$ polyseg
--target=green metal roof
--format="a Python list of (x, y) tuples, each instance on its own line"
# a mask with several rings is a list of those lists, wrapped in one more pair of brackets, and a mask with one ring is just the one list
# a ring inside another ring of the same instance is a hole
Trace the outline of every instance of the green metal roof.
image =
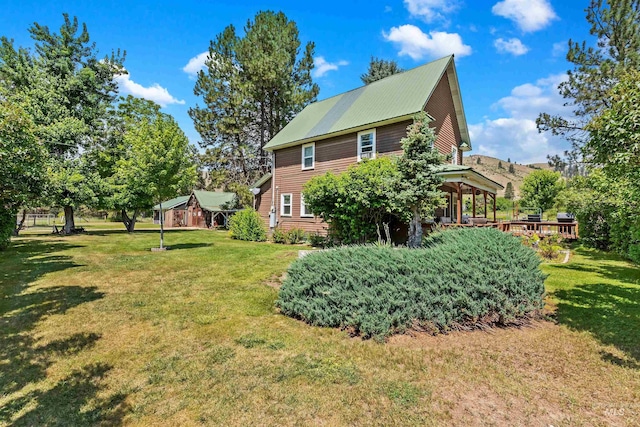
[(221, 210), (222, 206), (233, 201), (236, 193), (228, 192), (215, 192), (198, 190), (194, 190), (193, 193), (202, 208), (209, 211), (216, 211)]
[(409, 117), (421, 111), (453, 59), (451, 55), (404, 72), (393, 75), (375, 82), (330, 98), (310, 104), (266, 144), (264, 148), (268, 150), (290, 145), (312, 138), (399, 118)]
[(470, 166), (459, 165), (449, 164), (442, 164), (437, 167), (437, 172), (444, 174), (453, 174), (465, 172), (469, 172), (478, 177), (491, 183), (498, 189), (503, 189), (504, 187), (499, 183), (483, 175), (474, 169)]
[[(181, 196), (165, 201), (162, 202), (162, 208), (163, 210), (167, 210), (172, 209), (183, 204), (186, 204), (190, 196)], [(153, 210), (160, 210), (160, 204), (153, 206)]]
[(255, 182), (252, 184), (251, 188), (258, 188), (260, 187), (270, 179), (272, 175), (271, 173), (267, 173), (264, 175)]

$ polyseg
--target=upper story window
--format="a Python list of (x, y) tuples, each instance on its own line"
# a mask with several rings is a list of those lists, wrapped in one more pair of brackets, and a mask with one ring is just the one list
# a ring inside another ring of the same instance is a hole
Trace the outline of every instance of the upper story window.
[(282, 194), (281, 197), (281, 211), (280, 215), (283, 216), (292, 216), (292, 194)]
[(375, 158), (376, 146), (376, 129), (359, 132), (357, 135), (357, 160), (360, 161), (363, 159), (368, 158), (370, 159)]
[(452, 146), (451, 152), (452, 156), (452, 164), (454, 165), (458, 165), (458, 149), (456, 146)]
[(302, 146), (302, 170), (313, 169), (315, 165), (315, 143), (310, 143)]

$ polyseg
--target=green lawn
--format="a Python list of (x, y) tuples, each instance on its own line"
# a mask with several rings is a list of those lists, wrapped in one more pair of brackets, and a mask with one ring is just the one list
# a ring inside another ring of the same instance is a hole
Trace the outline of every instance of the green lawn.
[(569, 264), (546, 264), (549, 305), (555, 319), (524, 328), (456, 333), (433, 337), (422, 334), (395, 337), (384, 344), (349, 337), (344, 331), (312, 327), (279, 314), (274, 308), (279, 278), (300, 247), (232, 241), (224, 231), (169, 231), (165, 238), (172, 251), (151, 254), (149, 248), (158, 244), (158, 232), (145, 229), (130, 235), (117, 230), (96, 230), (86, 234), (66, 237), (32, 234), (16, 239), (10, 251), (0, 253), (0, 425), (275, 425), (337, 424), (384, 425), (638, 425), (640, 414), (640, 270), (610, 255), (577, 248)]

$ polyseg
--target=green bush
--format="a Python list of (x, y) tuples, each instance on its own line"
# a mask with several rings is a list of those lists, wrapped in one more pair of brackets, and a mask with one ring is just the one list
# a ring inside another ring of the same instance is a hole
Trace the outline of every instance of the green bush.
[(287, 241), (287, 233), (279, 228), (275, 228), (272, 233), (272, 240), (274, 243), (281, 244), (285, 244)]
[(306, 232), (303, 229), (299, 228), (293, 228), (288, 231), (286, 235), (286, 239), (288, 244), (298, 244), (304, 242), (307, 238)]
[(241, 240), (252, 241), (265, 241), (267, 232), (263, 221), (258, 212), (252, 209), (245, 209), (234, 214), (229, 220), (229, 229), (232, 238)]
[(522, 245), (519, 239), (494, 229), (477, 228), (449, 230), (434, 234), (425, 239), (425, 247), (413, 250), (383, 246), (351, 246), (311, 254), (293, 263), (281, 288), (277, 304), (284, 314), (301, 319), (313, 325), (344, 328), (366, 337), (381, 338), (413, 327), (435, 332), (487, 324), (505, 325), (520, 322), (525, 318), (538, 316), (543, 307), (544, 277), (539, 268), (540, 259), (533, 250)]

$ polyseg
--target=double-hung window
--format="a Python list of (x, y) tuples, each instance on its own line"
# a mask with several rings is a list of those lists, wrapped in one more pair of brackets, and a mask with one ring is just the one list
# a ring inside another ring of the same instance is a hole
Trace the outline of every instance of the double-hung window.
[(292, 216), (292, 207), (293, 201), (292, 194), (282, 194), (281, 197), (281, 211), (280, 215), (283, 216)]
[(366, 158), (370, 159), (375, 158), (376, 146), (376, 133), (375, 129), (359, 132), (357, 135), (357, 160), (360, 161)]
[(304, 198), (304, 196), (301, 192), (300, 197), (300, 216), (304, 218), (311, 218), (314, 216), (313, 214), (308, 208), (305, 203)]
[(315, 143), (311, 143), (302, 145), (302, 170), (314, 169), (315, 165)]
[(458, 165), (458, 149), (457, 147), (452, 145), (451, 151), (452, 159), (452, 164), (454, 165)]

